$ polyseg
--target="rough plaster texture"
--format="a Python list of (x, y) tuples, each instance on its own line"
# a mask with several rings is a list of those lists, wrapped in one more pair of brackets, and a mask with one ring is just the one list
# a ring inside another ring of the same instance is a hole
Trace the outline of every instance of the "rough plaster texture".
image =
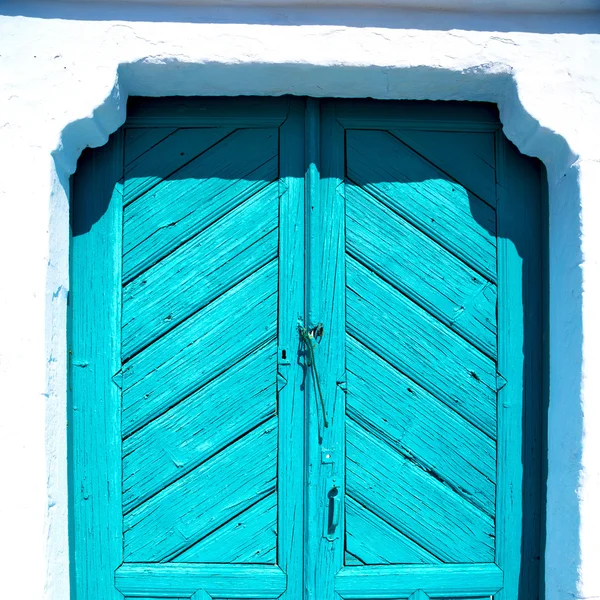
[(550, 302), (547, 526), (544, 576), (548, 600), (600, 599), (600, 322), (597, 315), (600, 307), (600, 143), (600, 15), (487, 15), (383, 10), (182, 8), (21, 2), (0, 4), (0, 65), (0, 385), (0, 471), (3, 483), (0, 498), (0, 597), (5, 598), (62, 600), (69, 598), (66, 453), (66, 309), (68, 286), (68, 179), (84, 146), (101, 146), (124, 119), (127, 95), (292, 94), (322, 96), (484, 100), (498, 103), (506, 134), (525, 153), (542, 158), (548, 169)]

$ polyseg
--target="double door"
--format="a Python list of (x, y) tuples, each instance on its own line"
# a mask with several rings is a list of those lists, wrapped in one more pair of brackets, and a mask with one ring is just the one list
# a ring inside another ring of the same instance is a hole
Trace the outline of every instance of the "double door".
[(495, 111), (487, 105), (249, 98), (133, 101), (126, 124), (103, 149), (86, 152), (78, 167), (73, 197), (71, 320), (71, 469), (73, 581), (77, 599), (146, 598), (329, 600), (339, 599), (535, 598), (539, 571), (542, 304), (541, 299), (541, 180), (537, 163), (519, 155), (501, 133)]

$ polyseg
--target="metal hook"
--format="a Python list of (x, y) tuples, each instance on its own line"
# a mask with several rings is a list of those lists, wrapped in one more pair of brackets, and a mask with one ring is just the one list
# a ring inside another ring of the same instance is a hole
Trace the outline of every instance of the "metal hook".
[(315, 356), (315, 342), (319, 342), (322, 338), (324, 333), (324, 326), (320, 323), (311, 329), (301, 326), (299, 327), (301, 339), (306, 345), (308, 352), (308, 359), (307, 366), (312, 367), (312, 370), (315, 381), (315, 385), (320, 402), (323, 415), (324, 427), (328, 429), (328, 423), (324, 398), (322, 392)]

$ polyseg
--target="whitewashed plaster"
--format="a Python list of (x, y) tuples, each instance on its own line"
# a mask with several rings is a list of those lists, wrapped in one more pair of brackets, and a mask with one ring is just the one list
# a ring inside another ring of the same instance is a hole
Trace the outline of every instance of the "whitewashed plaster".
[(523, 152), (540, 157), (547, 166), (549, 194), (550, 372), (547, 514), (545, 569), (546, 596), (549, 600), (600, 599), (600, 317), (600, 44), (599, 15), (515, 15), (361, 9), (163, 7), (102, 3), (0, 2), (0, 399), (0, 598), (65, 600), (69, 597), (66, 454), (66, 305), (68, 288), (68, 179), (84, 146), (101, 146), (124, 119), (127, 96), (244, 94), (483, 100), (498, 103), (505, 132)]

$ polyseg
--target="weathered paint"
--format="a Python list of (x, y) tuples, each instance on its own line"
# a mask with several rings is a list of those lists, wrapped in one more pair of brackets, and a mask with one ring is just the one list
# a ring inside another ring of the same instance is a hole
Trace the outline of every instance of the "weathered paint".
[(43, 594), (61, 600), (68, 596), (66, 514), (66, 368), (65, 319), (68, 290), (68, 178), (83, 147), (102, 144), (124, 119), (126, 94), (278, 94), (284, 92), (330, 96), (488, 100), (499, 103), (504, 130), (523, 152), (542, 157), (547, 167), (550, 204), (550, 376), (548, 514), (546, 555), (547, 595), (553, 598), (592, 597), (600, 595), (598, 528), (598, 369), (598, 212), (597, 193), (600, 170), (597, 161), (600, 87), (592, 69), (598, 62), (597, 15), (587, 15), (427, 13), (353, 8), (296, 10), (227, 9), (96, 4), (19, 2), (2, 6), (2, 15), (19, 14), (23, 18), (2, 17), (2, 137), (3, 175), (0, 186), (3, 292), (0, 299), (6, 319), (0, 338), (0, 376), (5, 413), (2, 422), (2, 472), (16, 484), (2, 495), (2, 530), (11, 543), (3, 546), (4, 594), (39, 600)]
[[(304, 198), (298, 183), (302, 168), (302, 103), (294, 100), (279, 101), (281, 130), (259, 123), (252, 105), (215, 100), (202, 119), (184, 119), (189, 126), (152, 135), (133, 120), (104, 153), (87, 152), (82, 161), (82, 175), (75, 183), (73, 238), (72, 422), (73, 516), (73, 580), (78, 597), (118, 597), (117, 590), (132, 595), (131, 584), (155, 595), (166, 591), (145, 571), (130, 571), (129, 564), (171, 563), (170, 594), (182, 594), (196, 574), (211, 573), (222, 580), (192, 590), (198, 594), (237, 594), (247, 582), (253, 596), (297, 598), (301, 585), (303, 459), (301, 368), (293, 354), (297, 344), (297, 319), (302, 309), (304, 280), (302, 215)], [(95, 270), (97, 244), (118, 253), (118, 269), (104, 261), (101, 269)], [(284, 589), (280, 577), (268, 578), (273, 569), (243, 570), (243, 563), (283, 565)], [(107, 349), (116, 347), (121, 347), (119, 362), (103, 370)], [(230, 120), (218, 111), (225, 105), (243, 128), (229, 129), (222, 126)], [(119, 427), (107, 426), (95, 403), (101, 402), (108, 418)], [(115, 587), (113, 563), (104, 562), (107, 553), (120, 565)], [(95, 324), (99, 318), (110, 334), (110, 345)], [(110, 294), (118, 309), (106, 311), (105, 294)], [(135, 249), (140, 260), (130, 269), (128, 258)], [(109, 381), (99, 398), (97, 377)], [(101, 442), (119, 431), (122, 441)], [(91, 192), (96, 199), (88, 208), (84, 199)], [(88, 368), (80, 374), (78, 365), (85, 361)], [(121, 167), (116, 186), (113, 169)], [(112, 284), (120, 279), (122, 293)], [(240, 565), (240, 575), (229, 567)]]
[[(399, 104), (287, 98), (270, 102), (281, 111), (279, 128), (266, 129), (255, 114), (254, 99), (135, 101), (130, 119), (106, 149), (86, 152), (74, 186), (71, 367), (72, 423), (73, 580), (79, 598), (118, 597), (115, 593), (303, 598), (397, 598), (411, 581), (410, 595), (422, 599), (450, 588), (454, 597), (495, 595), (526, 600), (536, 597), (539, 581), (542, 398), (541, 173), (537, 163), (519, 155), (500, 133), (492, 106)], [(474, 172), (453, 162), (452, 150), (473, 165), (491, 145), (486, 163), (497, 186), (493, 195), (481, 186), (485, 201), (463, 186), (478, 187)], [(147, 124), (156, 118), (183, 126), (151, 136)], [(484, 258), (468, 232), (479, 232), (494, 251), (492, 259)], [(275, 153), (275, 175), (249, 186)], [(138, 268), (127, 272), (125, 257), (140, 246)], [(400, 137), (404, 126), (420, 142), (419, 153)], [(235, 131), (222, 127), (231, 117), (240, 123)], [(376, 565), (394, 565), (381, 577)], [(438, 161), (457, 176), (440, 171)]]

